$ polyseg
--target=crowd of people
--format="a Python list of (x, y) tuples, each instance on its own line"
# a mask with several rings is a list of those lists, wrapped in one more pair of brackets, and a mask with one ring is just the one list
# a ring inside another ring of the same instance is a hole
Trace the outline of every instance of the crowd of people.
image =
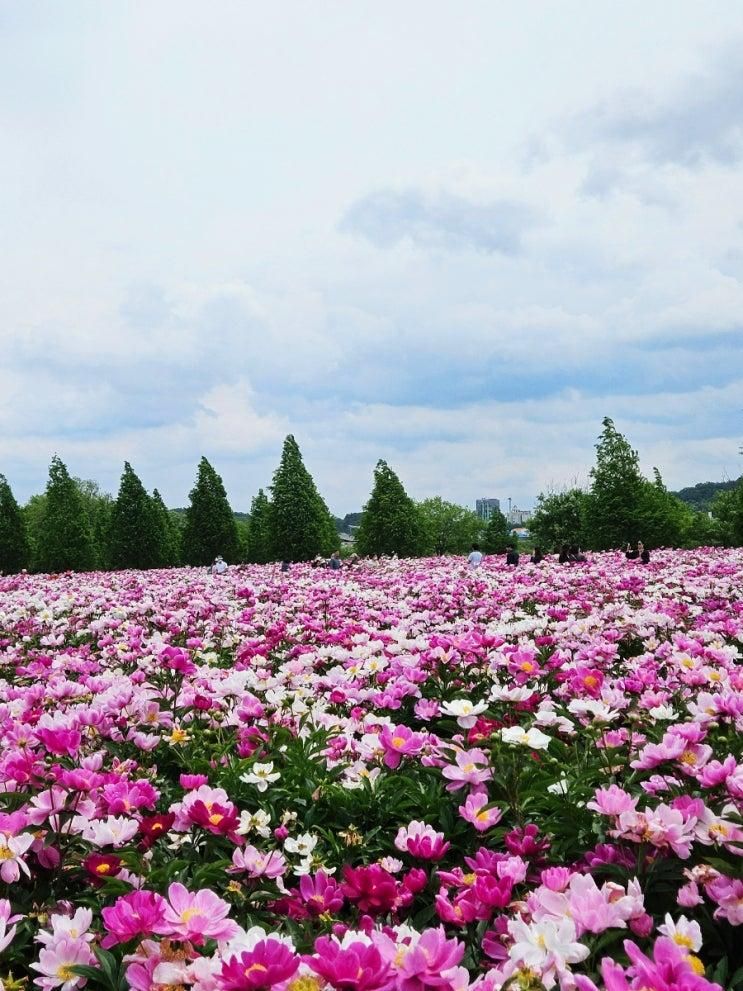
[[(559, 564), (582, 563), (587, 562), (587, 556), (578, 545), (569, 545), (565, 543), (553, 552)], [(638, 560), (643, 564), (648, 564), (650, 560), (650, 554), (642, 541), (638, 541), (635, 549), (628, 543), (624, 552), (626, 560)], [(473, 544), (467, 559), (469, 566), (473, 569), (479, 568), (484, 560), (484, 556), (478, 544)], [(515, 544), (509, 544), (505, 553), (505, 564), (512, 566), (519, 566), (521, 556)], [(535, 546), (529, 558), (530, 563), (537, 564), (549, 559), (550, 555), (543, 553), (539, 546)]]
[[(539, 564), (553, 556), (560, 564), (583, 563), (587, 561), (587, 556), (578, 545), (569, 545), (564, 543), (552, 555), (543, 553), (539, 546), (535, 546), (529, 558), (530, 564)], [(321, 568), (336, 571), (357, 565), (360, 557), (353, 552), (347, 559), (343, 560), (339, 551), (334, 551), (328, 559), (319, 555), (310, 562), (312, 569)], [(626, 559), (632, 561), (636, 560), (643, 564), (648, 564), (650, 560), (650, 553), (641, 540), (634, 548), (629, 542), (624, 552)], [(479, 545), (474, 543), (466, 560), (472, 570), (479, 568), (483, 563), (484, 555)], [(505, 564), (511, 566), (519, 566), (521, 555), (515, 543), (507, 545), (505, 553)], [(209, 568), (211, 574), (222, 575), (228, 570), (228, 566), (222, 556), (217, 556)], [(281, 563), (281, 572), (289, 572), (292, 563), (284, 559)]]

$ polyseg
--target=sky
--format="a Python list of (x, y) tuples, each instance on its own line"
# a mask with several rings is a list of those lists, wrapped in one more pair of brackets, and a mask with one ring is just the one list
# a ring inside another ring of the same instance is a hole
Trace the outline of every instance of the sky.
[(52, 454), (115, 495), (124, 460), (173, 507), (185, 505), (202, 454), (221, 472), (234, 509), (246, 511), (259, 487), (269, 486), (286, 433), (294, 433), (325, 501), (338, 516), (361, 508), (370, 490), (374, 463), (384, 457), (415, 499), (436, 495), (468, 505), (486, 495), (529, 508), (539, 492), (587, 482), (602, 418), (609, 415), (639, 452), (644, 471), (659, 467), (669, 488), (738, 476), (743, 467), (743, 180), (743, 8), (739, 1), (575, 0), (284, 0), (274, 3), (186, 0), (0, 0), (0, 466), (20, 502), (43, 489)]

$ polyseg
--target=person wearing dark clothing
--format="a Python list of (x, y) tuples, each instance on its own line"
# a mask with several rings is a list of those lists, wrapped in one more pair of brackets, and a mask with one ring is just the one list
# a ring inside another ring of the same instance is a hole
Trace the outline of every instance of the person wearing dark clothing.
[(560, 549), (558, 557), (558, 563), (563, 564), (568, 563), (570, 559), (570, 554), (569, 549), (567, 544), (563, 544)]
[(649, 551), (645, 548), (642, 542), (638, 542), (637, 548), (639, 554), (639, 558), (642, 564), (648, 564), (650, 560), (650, 555)]
[(541, 563), (544, 559), (544, 556), (541, 551), (540, 547), (535, 547), (532, 555), (530, 558), (530, 563), (537, 564)]
[(519, 564), (519, 554), (516, 549), (515, 545), (509, 545), (506, 556), (506, 564), (516, 566)]
[(290, 569), (290, 562), (283, 560), (281, 566), (281, 572), (288, 572)]
[(329, 560), (328, 565), (332, 570), (337, 570), (341, 569), (342, 565), (339, 552), (335, 551), (331, 556)]
[(585, 555), (581, 552), (580, 548), (576, 545), (572, 545), (569, 551), (569, 555), (568, 559), (572, 562), (583, 563), (587, 560)]
[(632, 547), (628, 542), (625, 554), (626, 560), (636, 560), (640, 558), (641, 550), (640, 552), (641, 544), (642, 543), (638, 543), (638, 549), (633, 549)]

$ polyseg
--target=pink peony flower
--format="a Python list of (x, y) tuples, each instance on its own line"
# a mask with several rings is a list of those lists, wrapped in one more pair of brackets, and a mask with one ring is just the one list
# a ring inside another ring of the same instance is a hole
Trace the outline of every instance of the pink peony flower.
[(321, 915), (325, 913), (335, 914), (342, 908), (344, 901), (344, 896), (340, 886), (333, 880), (326, 875), (324, 871), (320, 870), (314, 876), (305, 875), (300, 878), (299, 887), (300, 895), (304, 904), (311, 915)]
[(223, 991), (267, 991), (284, 985), (296, 972), (300, 962), (299, 958), (286, 944), (275, 939), (264, 939), (257, 942), (252, 949), (245, 951), (223, 963), (217, 979), (217, 987)]
[(635, 810), (637, 803), (637, 799), (632, 797), (629, 793), (613, 784), (606, 788), (600, 788), (596, 790), (593, 800), (586, 803), (586, 807), (603, 815), (615, 816), (625, 812), (630, 812)]
[(233, 851), (232, 862), (232, 867), (228, 868), (228, 873), (239, 873), (244, 871), (252, 878), (265, 877), (271, 879), (279, 878), (286, 873), (286, 861), (282, 853), (276, 850), (265, 853), (258, 851), (253, 845), (247, 845), (242, 850), (238, 848)]
[(463, 805), (459, 806), (458, 810), (461, 817), (472, 824), (478, 832), (483, 832), (495, 825), (501, 820), (503, 814), (502, 810), (496, 807), (488, 808), (488, 796), (483, 792), (469, 794)]
[(379, 743), (384, 749), (384, 764), (391, 769), (397, 768), (401, 762), (403, 756), (415, 756), (422, 751), (425, 741), (424, 735), (412, 732), (407, 726), (401, 725), (393, 728), (384, 725), (379, 737)]
[(189, 892), (181, 883), (171, 883), (168, 889), (168, 902), (164, 915), (165, 922), (170, 924), (172, 933), (178, 938), (188, 940), (195, 945), (202, 945), (206, 938), (221, 940), (229, 939), (237, 933), (238, 925), (227, 918), (231, 906), (209, 889), (203, 889), (197, 892)]
[(312, 971), (325, 980), (330, 987), (342, 991), (386, 991), (390, 986), (390, 964), (384, 961), (378, 948), (360, 941), (349, 941), (347, 945), (342, 945), (330, 937), (320, 937), (315, 944), (315, 954), (303, 958)]
[(470, 750), (458, 750), (455, 757), (455, 764), (445, 766), (442, 771), (443, 776), (449, 781), (445, 788), (449, 791), (457, 790), (468, 784), (476, 789), (492, 778), (492, 773), (489, 767), (489, 761), (487, 756), (480, 748)]
[(108, 933), (101, 942), (104, 949), (123, 942), (127, 942), (137, 936), (166, 935), (172, 934), (172, 925), (166, 921), (165, 916), (168, 905), (165, 899), (157, 893), (147, 890), (139, 890), (120, 897), (112, 906), (103, 908), (101, 913), (104, 925)]
[(422, 822), (413, 820), (405, 827), (400, 827), (395, 840), (395, 847), (402, 852), (407, 852), (420, 859), (437, 861), (443, 858), (450, 847), (450, 843), (445, 841), (444, 834), (436, 831), (430, 826)]
[(34, 981), (46, 989), (58, 988), (62, 991), (71, 991), (85, 983), (85, 979), (75, 974), (72, 968), (81, 965), (96, 965), (96, 959), (86, 940), (82, 938), (64, 937), (44, 947), (39, 954), (39, 961), (30, 965), (32, 969), (37, 971), (41, 976)]

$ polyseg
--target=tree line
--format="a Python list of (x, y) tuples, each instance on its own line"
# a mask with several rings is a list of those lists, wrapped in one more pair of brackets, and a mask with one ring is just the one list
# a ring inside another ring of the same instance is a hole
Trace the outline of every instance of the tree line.
[[(149, 494), (129, 463), (125, 463), (116, 499), (101, 492), (96, 482), (72, 478), (59, 456), (52, 459), (45, 493), (33, 496), (20, 508), (5, 477), (0, 474), (0, 572), (36, 571), (51, 572), (209, 565), (218, 554), (230, 563), (308, 560), (333, 553), (340, 543), (334, 519), (306, 467), (294, 436), (287, 436), (269, 491), (258, 490), (246, 520), (238, 520), (230, 507), (221, 477), (204, 456), (200, 461), (186, 511), (182, 514), (168, 510), (156, 488)], [(547, 551), (566, 543), (596, 550), (619, 548), (642, 539), (647, 546), (743, 545), (743, 482), (715, 497), (712, 516), (695, 511), (668, 492), (656, 468), (650, 481), (641, 474), (638, 455), (607, 417), (596, 448), (596, 462), (590, 473), (590, 486), (540, 494), (530, 528), (533, 541)], [(406, 557), (465, 552), (476, 541), (486, 553), (501, 554), (512, 540), (510, 527), (502, 513), (495, 512), (486, 524), (472, 510), (434, 496), (417, 503), (407, 494), (400, 479), (384, 460), (374, 468), (373, 487), (354, 536), (354, 550), (361, 555), (395, 555)]]
[(743, 476), (735, 485), (718, 492), (711, 504), (711, 512), (698, 511), (668, 491), (658, 469), (654, 467), (652, 479), (645, 478), (640, 469), (638, 454), (609, 418), (604, 418), (601, 434), (596, 445), (596, 460), (589, 476), (589, 487), (568, 487), (561, 491), (540, 494), (529, 526), (533, 541), (546, 549), (567, 543), (598, 551), (624, 547), (642, 540), (647, 547), (743, 546)]

